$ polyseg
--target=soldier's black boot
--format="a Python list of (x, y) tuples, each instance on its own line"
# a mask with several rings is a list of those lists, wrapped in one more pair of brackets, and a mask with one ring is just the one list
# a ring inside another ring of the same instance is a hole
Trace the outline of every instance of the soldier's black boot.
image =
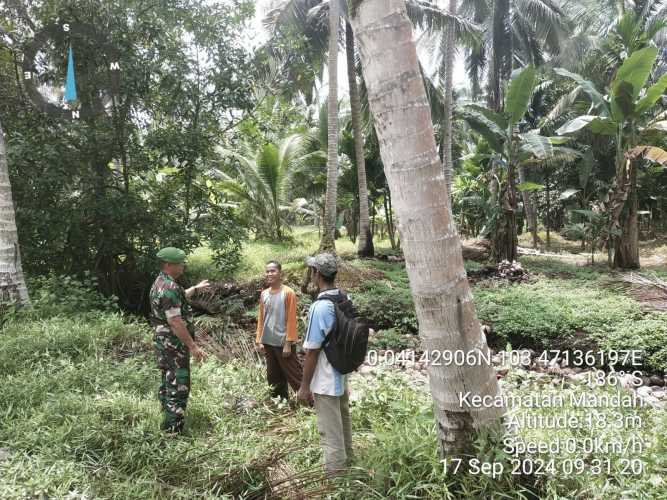
[(161, 430), (168, 434), (172, 434), (174, 435), (182, 433), (184, 426), (184, 420), (179, 420), (177, 421), (173, 421), (169, 422), (165, 421), (161, 424)]

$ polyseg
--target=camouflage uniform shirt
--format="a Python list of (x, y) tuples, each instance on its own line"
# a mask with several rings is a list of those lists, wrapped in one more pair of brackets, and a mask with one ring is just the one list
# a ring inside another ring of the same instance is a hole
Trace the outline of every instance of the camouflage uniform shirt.
[(164, 272), (160, 272), (151, 289), (150, 294), (150, 303), (151, 309), (150, 322), (156, 333), (156, 337), (161, 336), (171, 336), (180, 342), (171, 330), (167, 320), (179, 316), (183, 319), (190, 334), (194, 339), (194, 325), (192, 312), (191, 308), (186, 299), (184, 290), (181, 286), (177, 284), (173, 278)]

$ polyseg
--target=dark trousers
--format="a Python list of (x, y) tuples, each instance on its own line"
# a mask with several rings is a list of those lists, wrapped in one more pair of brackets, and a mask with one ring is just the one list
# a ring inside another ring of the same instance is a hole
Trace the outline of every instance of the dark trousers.
[(302, 365), (296, 354), (296, 349), (292, 345), (292, 351), (289, 357), (283, 357), (282, 352), (283, 347), (277, 347), (264, 344), (264, 349), (267, 368), (267, 380), (272, 389), (272, 397), (279, 396), (288, 400), (288, 383), (296, 393), (300, 388), (302, 376)]

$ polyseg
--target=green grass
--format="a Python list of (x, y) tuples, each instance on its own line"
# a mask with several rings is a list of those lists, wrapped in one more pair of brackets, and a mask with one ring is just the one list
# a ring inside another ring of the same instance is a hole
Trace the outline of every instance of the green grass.
[[(202, 492), (212, 495), (226, 484), (214, 476), (237, 475), (248, 482), (244, 490), (251, 491), (261, 485), (261, 479), (243, 471), (246, 465), (269, 454), (269, 447), (280, 449), (286, 443), (267, 440), (264, 435), (269, 420), (275, 416), (275, 405), (267, 399), (268, 389), (259, 369), (233, 363), (224, 366), (211, 362), (194, 368), (194, 389), (188, 411), (188, 437), (170, 441), (158, 431), (160, 418), (157, 397), (158, 375), (150, 342), (151, 334), (145, 326), (124, 322), (118, 315), (100, 314), (98, 318), (59, 317), (44, 321), (9, 323), (3, 332), (3, 348), (0, 353), (0, 376), (5, 404), (0, 415), (0, 447), (9, 450), (10, 458), (0, 462), (0, 474), (5, 479), (0, 486), (0, 498), (19, 498), (43, 495), (61, 498), (72, 492), (94, 498), (192, 498)], [(257, 403), (247, 411), (235, 412), (235, 404), (242, 396)], [(208, 453), (205, 461), (195, 458)]]
[[(253, 240), (244, 244), (242, 261), (240, 267), (234, 274), (234, 279), (241, 281), (256, 278), (263, 275), (266, 262), (274, 259), (279, 261), (287, 272), (303, 267), (305, 258), (310, 255), (314, 255), (318, 251), (320, 240), (317, 230), (311, 227), (295, 227), (292, 231), (293, 241), (286, 241), (281, 243)], [(211, 251), (206, 247), (202, 247), (195, 250), (189, 258), (188, 273), (191, 279), (221, 278), (224, 276), (211, 265)], [(340, 237), (336, 242), (336, 249), (338, 254), (346, 258), (351, 258), (356, 254), (357, 246), (346, 237)], [(389, 252), (391, 247), (388, 239), (375, 242), (377, 252)]]
[[(235, 362), (224, 364), (212, 360), (193, 368), (193, 393), (188, 407), (186, 436), (168, 440), (159, 431), (158, 376), (148, 327), (111, 312), (99, 311), (104, 305), (81, 285), (74, 297), (54, 296), (46, 284), (36, 310), (8, 321), (0, 333), (0, 379), (4, 399), (0, 414), (0, 498), (213, 498), (235, 491), (242, 498), (267, 486), (260, 462), (279, 450), (286, 452), (281, 461), (293, 471), (320, 470), (321, 455), (315, 417), (309, 409), (294, 410), (271, 401), (262, 366)], [(352, 416), (357, 456), (354, 475), (337, 480), (332, 498), (517, 498), (664, 499), (667, 454), (664, 433), (654, 431), (667, 425), (667, 413), (650, 409), (599, 408), (598, 413), (609, 419), (638, 414), (643, 424), (637, 429), (520, 429), (517, 435), (533, 442), (594, 437), (629, 439), (633, 434), (644, 439), (644, 448), (638, 455), (645, 463), (640, 475), (622, 474), (618, 455), (576, 452), (590, 464), (593, 459), (613, 458), (612, 473), (521, 477), (505, 474), (499, 478), (446, 474), (440, 461), (430, 393), (425, 386), (416, 385), (403, 374), (380, 370), (378, 378), (352, 377)], [(536, 277), (534, 282), (515, 285), (481, 283), (472, 288), (479, 317), (494, 326), (490, 340), (500, 344), (570, 347), (575, 335), (606, 349), (644, 349), (646, 366), (660, 370), (667, 366), (667, 315), (643, 312), (638, 303), (624, 294), (601, 286), (608, 272), (602, 267), (583, 267), (550, 259), (526, 257), (521, 262)], [(374, 346), (409, 345), (403, 334), (417, 328), (404, 264), (353, 259), (349, 265), (380, 270), (385, 277), (367, 280), (351, 291), (358, 307), (385, 325)], [(297, 243), (273, 244), (253, 241), (246, 246), (239, 280), (260, 278), (266, 259), (281, 259), (287, 271), (300, 271), (304, 257), (315, 252), (320, 241), (313, 230), (296, 229)], [(577, 383), (557, 387), (524, 371), (512, 369), (503, 383), (505, 391), (522, 395), (537, 392), (552, 394), (614, 391), (609, 388), (588, 389)], [(190, 274), (215, 278), (207, 249), (201, 248), (190, 258)], [(498, 445), (480, 437), (476, 454), (513, 466)], [(347, 239), (337, 241), (339, 253), (351, 260), (356, 249)], [(563, 451), (551, 455), (537, 454), (531, 458), (573, 459)], [(533, 408), (530, 413), (547, 415), (557, 410)], [(583, 412), (570, 406), (556, 411)], [(469, 270), (480, 265), (465, 263)]]
[[(582, 266), (542, 257), (523, 257), (520, 262), (536, 277), (532, 283), (517, 284), (480, 282), (472, 288), (478, 316), (481, 321), (492, 326), (493, 332), (488, 339), (496, 348), (503, 348), (509, 341), (514, 348), (531, 347), (540, 349), (577, 347), (621, 350), (628, 349), (643, 349), (645, 367), (655, 372), (667, 368), (667, 315), (643, 311), (639, 303), (622, 292), (609, 289), (603, 286), (602, 280), (608, 276), (608, 270), (600, 266)], [(381, 329), (390, 329), (402, 334), (417, 332), (417, 323), (405, 269), (402, 264), (374, 261), (362, 263), (383, 271), (386, 279), (365, 281), (354, 292), (354, 299), (360, 312)]]
[[(158, 374), (150, 347), (150, 331), (141, 324), (125, 322), (120, 315), (100, 313), (97, 318), (71, 316), (6, 324), (0, 352), (0, 379), (5, 404), (0, 412), (0, 498), (113, 498), (134, 499), (157, 498), (212, 498), (236, 491), (241, 499), (266, 486), (264, 474), (253, 465), (279, 450), (290, 451), (282, 460), (292, 471), (318, 470), (322, 461), (314, 413), (303, 408), (295, 411), (269, 400), (262, 366), (237, 362), (222, 364), (212, 360), (193, 368), (193, 392), (187, 412), (186, 436), (169, 440), (158, 430), (160, 416), (156, 393)], [(356, 457), (354, 473), (335, 482), (332, 498), (346, 499), (397, 498), (498, 498), (529, 498), (531, 489), (540, 498), (581, 498), (602, 499), (639, 498), (658, 499), (666, 487), (663, 472), (667, 464), (664, 435), (652, 431), (667, 424), (666, 413), (648, 409), (635, 411), (642, 419), (642, 428), (620, 430), (613, 435), (624, 440), (634, 433), (645, 440), (643, 473), (626, 477), (616, 467), (612, 474), (522, 478), (508, 474), (496, 479), (485, 476), (446, 474), (440, 461), (430, 395), (426, 387), (414, 385), (404, 374), (380, 370), (377, 378), (352, 377), (352, 417)], [(537, 391), (584, 391), (582, 386), (554, 388), (519, 370), (511, 370), (504, 390), (524, 394)], [(480, 438), (477, 454), (510, 464), (498, 446)], [(563, 429), (558, 438), (612, 437), (611, 431)], [(553, 432), (523, 429), (517, 435), (536, 442), (554, 439)], [(603, 407), (600, 411), (612, 419), (616, 409)], [(554, 410), (533, 408), (530, 413), (542, 413)], [(569, 458), (561, 453), (554, 458)], [(600, 458), (599, 453), (585, 458)]]
[(659, 371), (667, 367), (667, 318), (664, 314), (643, 312), (639, 303), (622, 293), (603, 288), (598, 282), (575, 279), (558, 279), (540, 278), (535, 283), (493, 287), (476, 286), (474, 290), (474, 298), (478, 315), (482, 321), (492, 326), (493, 334), (489, 339), (491, 343), (501, 347), (509, 341), (514, 347), (527, 346), (541, 349), (555, 348), (564, 349), (569, 347), (611, 349), (619, 350), (640, 349), (644, 351), (644, 366), (650, 370)]

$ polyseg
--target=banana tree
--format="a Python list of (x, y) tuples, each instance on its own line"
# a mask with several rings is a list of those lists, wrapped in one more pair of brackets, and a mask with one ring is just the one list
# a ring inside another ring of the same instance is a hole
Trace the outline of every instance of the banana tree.
[[(519, 131), (519, 124), (528, 109), (530, 99), (537, 83), (536, 70), (531, 65), (516, 73), (510, 82), (506, 94), (503, 110), (498, 113), (483, 107), (474, 105), (466, 106), (461, 113), (472, 129), (485, 138), (493, 152), (490, 156), (491, 162), (497, 166), (499, 190), (498, 205), (495, 217), (490, 222), (490, 232), (492, 236), (491, 257), (498, 262), (505, 260), (511, 261), (516, 260), (518, 243), (516, 225), (517, 198), (515, 180), (515, 173), (519, 167), (534, 165), (549, 160), (571, 159), (577, 155), (576, 151), (560, 146), (565, 142), (563, 138), (545, 137), (534, 130), (523, 133)], [(526, 189), (535, 189), (532, 185), (525, 183), (519, 188)]]
[(610, 137), (614, 142), (616, 151), (615, 160), (615, 175), (605, 206), (608, 219), (608, 257), (610, 266), (628, 269), (639, 268), (637, 173), (640, 160), (661, 161), (660, 150), (647, 144), (655, 140), (655, 135), (667, 132), (667, 114), (663, 113), (656, 116), (656, 104), (667, 88), (667, 73), (651, 86), (646, 86), (657, 58), (658, 51), (654, 46), (635, 51), (627, 58), (618, 70), (606, 93), (595, 88), (594, 84), (581, 76), (560, 68), (555, 70), (557, 74), (574, 80), (584, 95), (592, 102), (588, 114), (579, 116), (567, 122), (555, 132), (560, 135), (572, 135), (585, 129), (595, 134)]

